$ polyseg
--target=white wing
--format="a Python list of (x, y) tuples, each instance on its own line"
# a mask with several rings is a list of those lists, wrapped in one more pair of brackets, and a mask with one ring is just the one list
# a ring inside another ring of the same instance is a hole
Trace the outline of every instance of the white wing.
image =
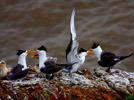
[(72, 40), (75, 40), (76, 39), (76, 35), (75, 24), (74, 20), (75, 14), (75, 9), (73, 9), (71, 17), (70, 26), (72, 36)]
[(79, 62), (80, 62), (80, 59), (77, 52), (78, 50), (79, 43), (75, 40), (74, 42), (73, 40), (72, 49), (71, 47), (72, 51), (72, 56), (71, 61), (72, 63)]
[(75, 27), (75, 23), (74, 19), (75, 15), (75, 9), (73, 9), (71, 17), (70, 26), (70, 27), (72, 38), (71, 48), (70, 51), (67, 56), (67, 62), (70, 63), (80, 62), (80, 60), (77, 52), (78, 50), (79, 43), (77, 42), (76, 37), (77, 37)]
[(79, 45), (77, 41), (75, 40), (76, 41), (72, 41), (72, 45), (71, 50), (67, 56), (67, 61), (68, 63), (72, 63), (79, 62), (79, 60), (80, 60), (77, 52), (78, 48), (78, 44)]

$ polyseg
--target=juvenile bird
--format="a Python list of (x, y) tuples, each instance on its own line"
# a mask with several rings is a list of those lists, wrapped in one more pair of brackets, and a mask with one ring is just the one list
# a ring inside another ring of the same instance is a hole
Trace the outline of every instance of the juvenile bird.
[(1, 69), (0, 74), (0, 78), (2, 78), (6, 76), (8, 72), (12, 71), (11, 70), (10, 68), (7, 68), (6, 63), (5, 61), (0, 61), (0, 65)]

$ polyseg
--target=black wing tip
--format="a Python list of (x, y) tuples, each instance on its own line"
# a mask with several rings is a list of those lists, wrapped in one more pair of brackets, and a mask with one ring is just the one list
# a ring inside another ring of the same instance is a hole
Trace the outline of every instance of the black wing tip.
[(132, 53), (128, 56), (130, 56), (134, 55), (134, 53)]
[(132, 53), (127, 56), (121, 56), (120, 59), (121, 60), (125, 59), (132, 56), (133, 54), (134, 56), (134, 53)]

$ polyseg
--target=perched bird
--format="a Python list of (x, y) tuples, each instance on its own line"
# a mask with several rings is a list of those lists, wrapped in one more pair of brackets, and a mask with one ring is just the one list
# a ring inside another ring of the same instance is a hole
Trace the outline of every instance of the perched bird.
[(125, 56), (117, 56), (114, 54), (110, 52), (107, 52), (103, 51), (99, 44), (94, 43), (92, 46), (90, 52), (92, 49), (98, 59), (98, 64), (103, 67), (110, 67), (106, 70), (108, 71), (118, 62), (119, 62), (133, 55), (133, 53), (129, 55)]
[(18, 79), (24, 77), (28, 74), (29, 70), (29, 68), (27, 66), (26, 61), (26, 57), (28, 53), (34, 53), (34, 51), (32, 50), (19, 50), (17, 51), (18, 59), (18, 63), (6, 76), (1, 79), (6, 80), (13, 80)]
[[(39, 49), (34, 52), (38, 53), (39, 57), (39, 65), (40, 71), (46, 74), (46, 78), (48, 79), (52, 79), (53, 78), (53, 73), (55, 73), (66, 67), (68, 67), (72, 65), (70, 64), (57, 64), (53, 58), (49, 59), (51, 58), (47, 57), (47, 51), (46, 47), (42, 46), (38, 48)], [(52, 77), (50, 76), (51, 74), (52, 76)]]
[[(39, 64), (35, 64), (37, 65), (30, 67), (31, 69), (32, 70), (36, 72), (40, 73)], [(48, 61), (52, 61), (56, 63), (57, 62), (57, 58), (55, 58), (48, 56), (47, 59)], [(32, 56), (30, 57), (33, 58), (39, 59), (39, 54), (36, 54)]]
[(0, 74), (0, 78), (2, 78), (6, 76), (8, 72), (12, 71), (11, 70), (10, 68), (7, 68), (6, 63), (5, 61), (0, 61), (0, 65), (1, 69)]
[(89, 56), (91, 55), (87, 53), (93, 53), (90, 51), (88, 51), (82, 48), (78, 50), (80, 51), (78, 52), (77, 53), (79, 44), (76, 39), (77, 36), (75, 28), (75, 23), (74, 19), (75, 15), (75, 9), (73, 9), (71, 17), (70, 26), (71, 32), (71, 36), (70, 41), (67, 47), (66, 52), (66, 57), (67, 63), (71, 64), (69, 63), (76, 63), (72, 65), (71, 68), (68, 69), (70, 73), (77, 72), (78, 68), (84, 63), (86, 55), (88, 54)]

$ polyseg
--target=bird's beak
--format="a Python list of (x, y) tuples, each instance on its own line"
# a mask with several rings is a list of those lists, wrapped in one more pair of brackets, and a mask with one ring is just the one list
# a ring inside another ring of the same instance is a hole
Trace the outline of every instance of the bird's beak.
[(32, 58), (38, 58), (38, 56), (34, 55), (32, 56), (30, 57)]
[(40, 51), (32, 49), (31, 50), (27, 50), (26, 54), (27, 53), (38, 53)]
[(1, 62), (0, 65), (1, 66), (2, 66)]
[(89, 49), (91, 50), (88, 50), (87, 55), (92, 57), (94, 56), (89, 53), (94, 53), (93, 50)]
[(31, 58), (35, 58), (37, 57), (33, 55), (32, 57), (31, 55)]

